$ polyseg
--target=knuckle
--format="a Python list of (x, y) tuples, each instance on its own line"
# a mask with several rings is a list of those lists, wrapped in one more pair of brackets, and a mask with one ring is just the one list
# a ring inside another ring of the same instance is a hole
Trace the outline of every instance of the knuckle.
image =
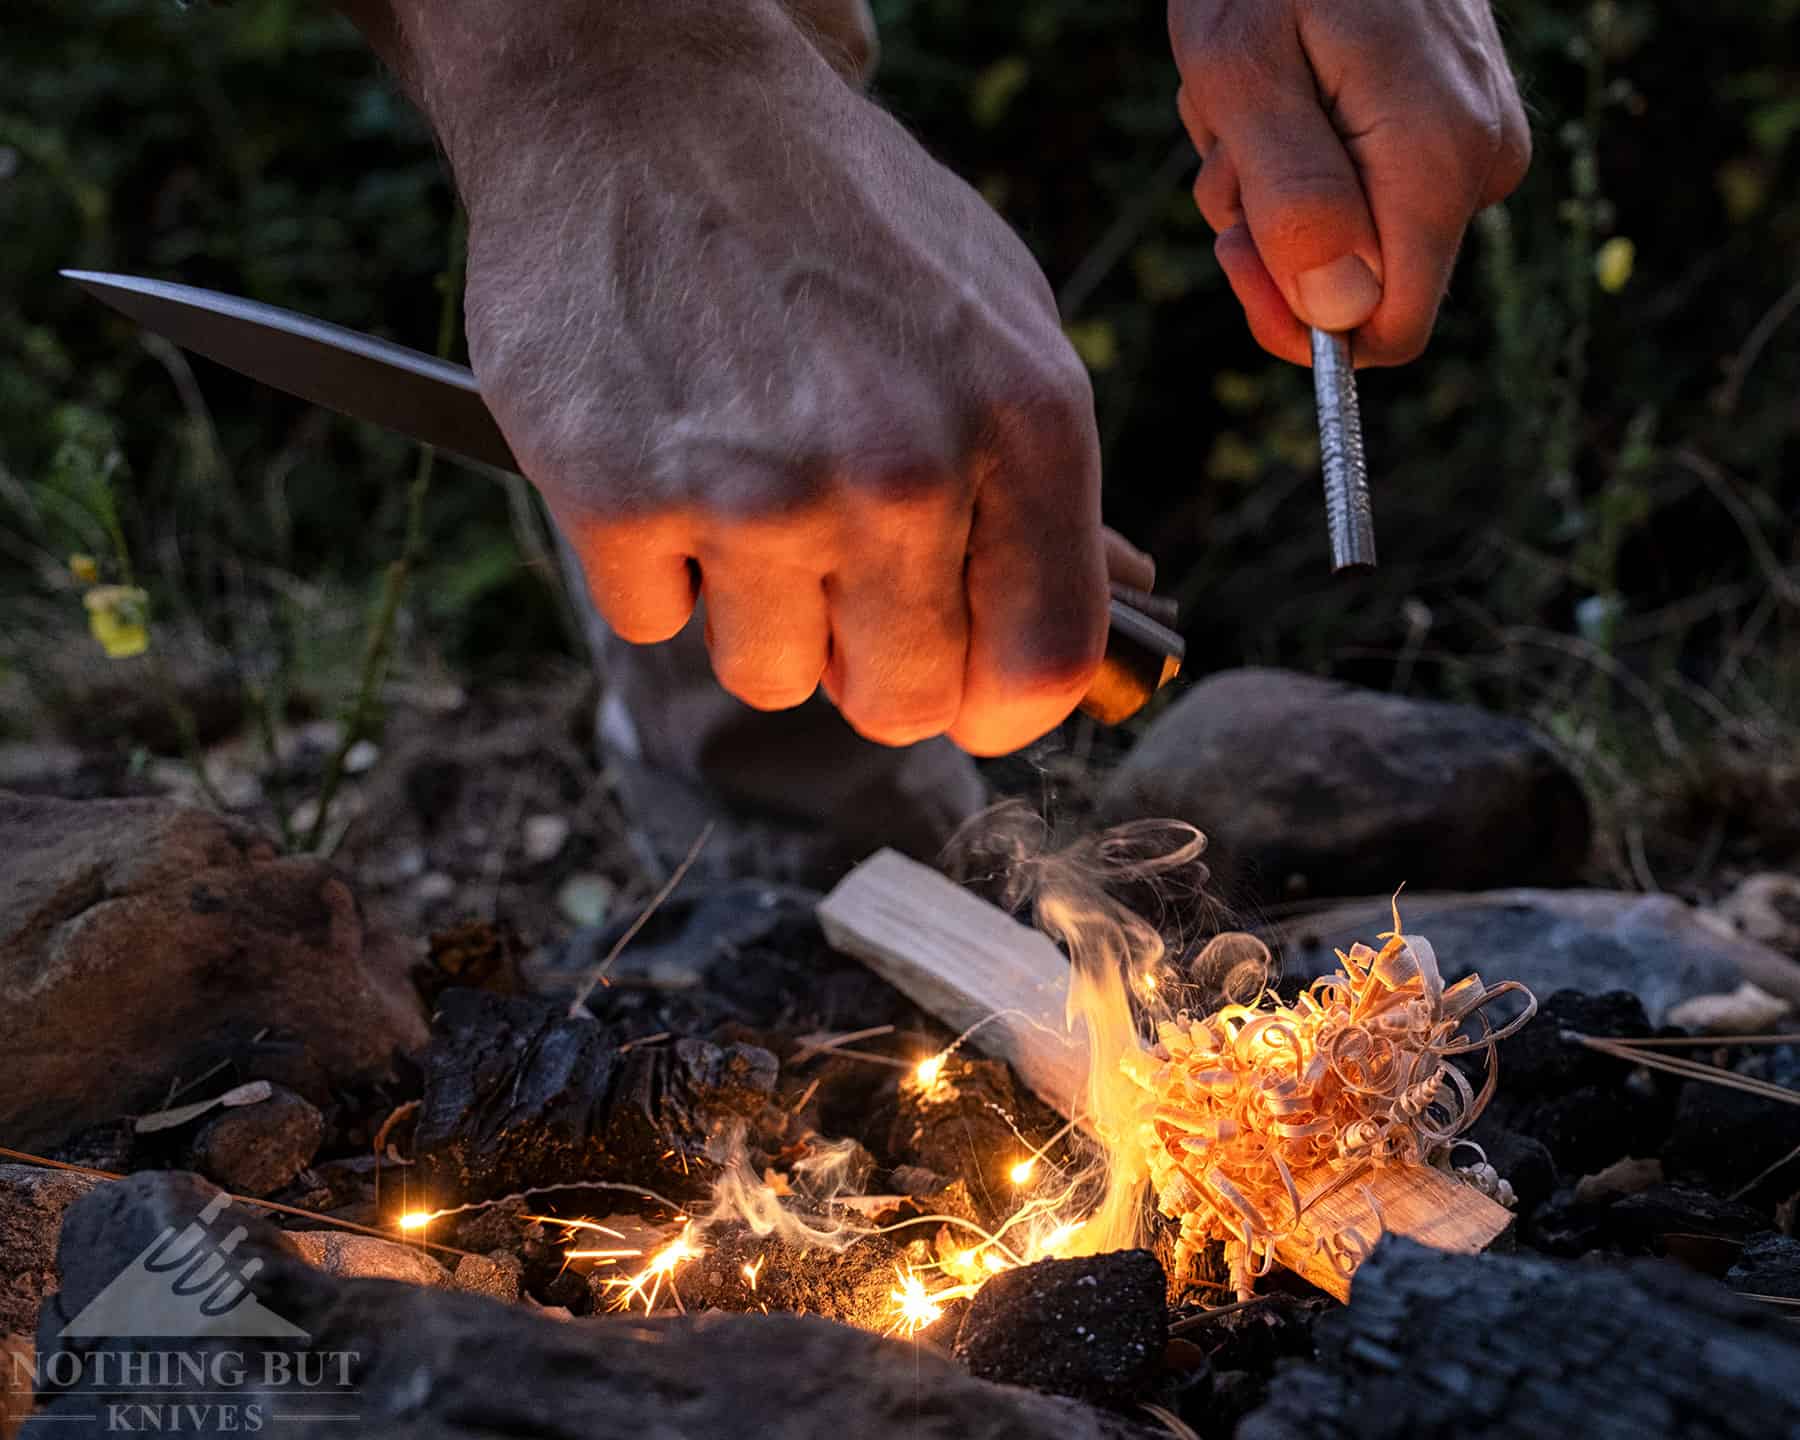
[(945, 733), (955, 721), (959, 705), (955, 686), (947, 683), (933, 688), (917, 688), (906, 691), (857, 689), (846, 695), (843, 712), (851, 726), (865, 738), (890, 746), (911, 744)]
[(790, 676), (773, 675), (763, 668), (747, 662), (715, 658), (714, 663), (715, 674), (723, 688), (736, 699), (757, 711), (779, 711), (795, 708), (811, 697), (817, 687), (816, 677), (810, 685)]

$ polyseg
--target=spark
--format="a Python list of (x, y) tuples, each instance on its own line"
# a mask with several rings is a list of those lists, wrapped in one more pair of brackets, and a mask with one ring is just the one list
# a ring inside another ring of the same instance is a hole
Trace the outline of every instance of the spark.
[(942, 1309), (926, 1290), (922, 1280), (909, 1270), (904, 1272), (896, 1265), (895, 1272), (901, 1285), (890, 1294), (895, 1304), (898, 1317), (893, 1328), (904, 1332), (909, 1337), (941, 1317)]
[(1064, 1223), (1055, 1229), (1041, 1241), (1037, 1248), (1042, 1255), (1054, 1256), (1055, 1252), (1067, 1244), (1083, 1226), (1087, 1222), (1083, 1220)]
[(914, 1070), (914, 1079), (921, 1089), (929, 1090), (939, 1081), (947, 1056), (941, 1052), (920, 1061)]
[(1140, 983), (1147, 994), (1154, 996), (1158, 990), (1159, 980), (1155, 972), (1147, 970), (1140, 976)]
[(751, 1291), (755, 1292), (760, 1271), (766, 1259), (766, 1254), (758, 1256), (754, 1263), (745, 1263), (742, 1267), (742, 1272)]
[(990, 1250), (985, 1252), (981, 1258), (983, 1266), (991, 1273), (998, 1273), (1007, 1268), (1007, 1260), (996, 1251)]
[(658, 1251), (646, 1266), (630, 1279), (609, 1281), (607, 1286), (622, 1291), (614, 1302), (614, 1309), (628, 1309), (636, 1300), (643, 1299), (646, 1314), (652, 1313), (666, 1279), (677, 1308), (685, 1312), (675, 1287), (673, 1272), (682, 1263), (699, 1257), (702, 1252), (690, 1244), (685, 1230)]
[(621, 1249), (619, 1250), (569, 1250), (564, 1252), (564, 1260), (591, 1259), (610, 1259), (638, 1257), (644, 1252), (637, 1249)]
[(540, 1215), (524, 1215), (523, 1219), (562, 1226), (569, 1230), (588, 1230), (619, 1239), (626, 1238), (623, 1233), (599, 1223), (584, 1219), (569, 1219)]
[(1016, 1186), (1022, 1186), (1030, 1182), (1034, 1173), (1037, 1156), (1029, 1156), (1012, 1166), (1009, 1173), (1012, 1183)]
[(404, 1231), (412, 1231), (422, 1229), (438, 1217), (438, 1212), (408, 1212), (400, 1217), (398, 1221), (399, 1228)]

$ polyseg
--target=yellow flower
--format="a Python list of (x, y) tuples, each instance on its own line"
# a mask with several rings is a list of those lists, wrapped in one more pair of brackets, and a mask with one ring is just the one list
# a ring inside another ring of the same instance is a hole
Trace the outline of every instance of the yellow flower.
[(1117, 336), (1111, 324), (1103, 319), (1070, 324), (1065, 330), (1066, 336), (1089, 369), (1097, 372), (1107, 370), (1117, 362), (1119, 351)]
[(69, 556), (68, 567), (74, 579), (81, 584), (92, 585), (99, 579), (97, 561), (90, 555), (77, 553)]
[(1610, 295), (1620, 292), (1629, 281), (1633, 272), (1635, 257), (1635, 245), (1628, 237), (1617, 236), (1605, 241), (1595, 256), (1595, 269), (1597, 281), (1601, 289)]
[(88, 613), (90, 630), (110, 659), (128, 658), (145, 652), (149, 646), (147, 593), (141, 587), (115, 586), (96, 586), (82, 597)]

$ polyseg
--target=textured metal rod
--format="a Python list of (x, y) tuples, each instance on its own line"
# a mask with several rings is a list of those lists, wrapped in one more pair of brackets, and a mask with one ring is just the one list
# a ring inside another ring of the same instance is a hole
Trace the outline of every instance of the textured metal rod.
[(1313, 329), (1311, 333), (1314, 381), (1321, 442), (1321, 456), (1333, 573), (1374, 568), (1376, 560), (1371, 501), (1349, 336)]

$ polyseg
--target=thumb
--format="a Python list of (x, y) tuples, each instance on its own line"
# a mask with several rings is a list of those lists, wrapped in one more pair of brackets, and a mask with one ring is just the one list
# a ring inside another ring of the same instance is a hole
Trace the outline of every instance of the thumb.
[(1262, 262), (1295, 315), (1306, 324), (1328, 331), (1350, 331), (1368, 320), (1381, 302), (1383, 269), (1377, 233), (1351, 157), (1314, 96), (1283, 97), (1283, 104), (1247, 108), (1236, 123), (1218, 127), (1219, 137), (1237, 169), (1244, 220)]

